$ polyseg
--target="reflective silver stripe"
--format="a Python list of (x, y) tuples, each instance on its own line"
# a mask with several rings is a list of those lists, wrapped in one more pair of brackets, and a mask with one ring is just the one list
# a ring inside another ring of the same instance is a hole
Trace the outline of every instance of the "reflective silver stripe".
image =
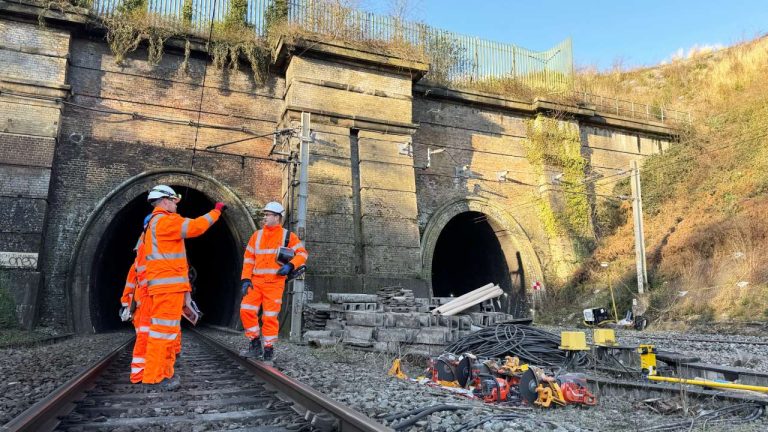
[(143, 371), (145, 369), (143, 368), (133, 368), (132, 366), (131, 371), (131, 373), (138, 373)]
[(179, 326), (180, 324), (180, 320), (170, 320), (155, 318), (151, 318), (151, 323), (156, 325), (173, 326)]
[(164, 333), (150, 330), (149, 333), (149, 337), (151, 337), (157, 339), (171, 340), (175, 340), (177, 336), (177, 333)]
[(152, 255), (158, 253), (159, 249), (157, 241), (156, 226), (158, 222), (161, 218), (165, 216), (164, 214), (160, 214), (156, 219), (153, 217), (150, 226), (151, 243), (152, 249), (152, 254), (147, 255), (147, 260)]
[(274, 300), (275, 303), (278, 304), (282, 304), (282, 299), (278, 299)]
[(146, 265), (142, 265), (144, 266), (137, 266), (136, 269), (137, 272), (142, 272), (146, 270)]
[(295, 251), (299, 249), (300, 248), (304, 247), (304, 246), (303, 242), (300, 242), (298, 243), (291, 248)]
[(129, 303), (122, 303), (120, 304), (124, 307), (128, 307), (129, 305)]
[(258, 332), (260, 330), (260, 326), (256, 325), (257, 326), (250, 327), (245, 329), (246, 331), (251, 332)]
[(269, 341), (277, 339), (277, 336), (265, 336), (262, 338), (266, 341)]
[(215, 222), (213, 218), (210, 214), (206, 213), (203, 217), (209, 222), (209, 226), (213, 224)]
[(303, 256), (305, 258), (309, 257), (307, 256), (309, 255), (305, 252), (297, 252), (296, 255), (299, 256)]
[(263, 312), (264, 316), (275, 317), (279, 315), (279, 311), (265, 311)]
[(132, 362), (133, 363), (145, 363), (145, 358), (139, 357), (133, 357)]
[(247, 251), (253, 253), (255, 253), (254, 249), (253, 249), (249, 244), (246, 248)]
[(186, 258), (186, 253), (182, 253), (166, 254), (159, 253), (159, 248), (157, 240), (156, 227), (160, 219), (162, 219), (165, 215), (160, 213), (157, 218), (152, 220), (150, 224), (151, 243), (152, 247), (152, 253), (147, 255), (146, 258), (147, 261), (163, 259), (179, 259)]
[(187, 237), (187, 233), (189, 224), (191, 220), (192, 219), (186, 218), (185, 219), (182, 225), (181, 232), (181, 237), (182, 239), (186, 239)]
[(133, 283), (126, 283), (125, 286), (127, 288), (135, 288), (136, 285)]
[(258, 230), (257, 233), (257, 235), (255, 243), (255, 251), (254, 253), (260, 249), (260, 245), (262, 236), (262, 230)]
[(254, 269), (253, 272), (253, 274), (277, 274), (278, 269)]
[(183, 252), (182, 253), (162, 254), (154, 254), (147, 255), (146, 260), (149, 261), (165, 259), (184, 259), (186, 258), (186, 254), (187, 253)]
[(244, 263), (254, 263), (256, 262), (252, 259), (248, 258), (244, 260)]
[(188, 283), (187, 277), (171, 277), (169, 278), (162, 278), (150, 280), (147, 282), (147, 286), (151, 287), (152, 286), (168, 284), (181, 283)]
[(242, 305), (241, 303), (241, 309), (250, 310), (254, 310), (258, 312), (260, 310), (260, 306), (257, 306), (243, 303)]
[(141, 326), (137, 328), (137, 333), (147, 333), (151, 330), (149, 330), (149, 326)]
[(277, 253), (278, 249), (259, 249), (255, 251), (254, 254), (259, 255), (269, 254), (273, 254)]

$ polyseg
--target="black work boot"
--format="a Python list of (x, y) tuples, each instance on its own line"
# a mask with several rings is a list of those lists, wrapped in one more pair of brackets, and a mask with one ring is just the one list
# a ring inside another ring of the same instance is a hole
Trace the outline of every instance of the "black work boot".
[(265, 346), (263, 351), (263, 360), (267, 362), (271, 362), (273, 359), (274, 354), (272, 346)]
[(260, 338), (256, 337), (250, 341), (249, 348), (241, 351), (241, 356), (248, 358), (260, 358), (264, 353), (261, 342)]
[(174, 391), (178, 390), (181, 385), (180, 380), (178, 376), (174, 376), (174, 377), (164, 380), (159, 384), (160, 390), (165, 391)]

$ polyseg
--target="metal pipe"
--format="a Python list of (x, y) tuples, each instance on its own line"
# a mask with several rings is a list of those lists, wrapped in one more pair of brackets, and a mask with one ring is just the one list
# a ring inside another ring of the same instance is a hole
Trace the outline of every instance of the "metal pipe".
[(753, 391), (765, 393), (768, 393), (768, 387), (742, 384), (728, 383), (706, 380), (700, 380), (680, 378), (667, 377), (651, 375), (647, 379), (654, 381), (677, 383), (710, 387)]
[(488, 291), (493, 289), (494, 285), (493, 283), (489, 283), (485, 285), (461, 296), (456, 298), (445, 304), (433, 310), (432, 313), (436, 314), (460, 304), (467, 301), (481, 296)]

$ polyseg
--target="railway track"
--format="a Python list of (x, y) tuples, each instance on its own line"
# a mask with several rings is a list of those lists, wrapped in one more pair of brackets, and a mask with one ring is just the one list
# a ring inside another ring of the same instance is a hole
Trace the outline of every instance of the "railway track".
[[(676, 343), (679, 342), (696, 342), (710, 344), (746, 345), (768, 346), (768, 342), (762, 341), (742, 341), (729, 339), (715, 338), (710, 339), (697, 337), (698, 338), (678, 337), (652, 336), (643, 335), (634, 337), (635, 339), (642, 340), (667, 341)], [(630, 336), (624, 336), (624, 338), (630, 338)]]
[(2, 427), (0, 431), (122, 431), (179, 431), (183, 430), (212, 431), (218, 430), (263, 432), (292, 430), (387, 431), (391, 430), (350, 408), (329, 399), (319, 392), (284, 375), (276, 369), (261, 363), (244, 359), (224, 345), (201, 333), (184, 329), (183, 354), (176, 362), (176, 373), (181, 379), (181, 388), (174, 392), (165, 392), (153, 386), (135, 385), (128, 382), (132, 343), (128, 342)]

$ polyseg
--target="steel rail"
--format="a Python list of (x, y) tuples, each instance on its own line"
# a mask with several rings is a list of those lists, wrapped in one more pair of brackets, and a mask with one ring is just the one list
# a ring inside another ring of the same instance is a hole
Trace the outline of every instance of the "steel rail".
[(598, 392), (604, 396), (616, 395), (615, 389), (624, 392), (639, 392), (643, 394), (647, 394), (654, 393), (667, 395), (678, 395), (683, 394), (699, 398), (705, 398), (713, 401), (718, 400), (730, 402), (750, 402), (759, 403), (768, 406), (768, 396), (757, 392), (727, 391), (707, 388), (705, 387), (682, 387), (680, 383), (674, 384), (669, 383), (653, 382), (649, 380), (641, 381), (630, 381), (599, 377), (597, 376), (586, 376), (587, 382), (598, 388)]
[(55, 429), (59, 422), (58, 417), (74, 409), (74, 401), (85, 391), (89, 388), (92, 384), (119, 354), (132, 343), (135, 337), (131, 338), (84, 371), (79, 374), (30, 407), (19, 415), (1, 427), (0, 431), (6, 432), (36, 432), (51, 431)]
[(639, 335), (637, 336), (623, 336), (626, 337), (633, 337), (638, 339), (659, 340), (678, 342), (682, 341), (687, 342), (697, 342), (717, 344), (725, 344), (748, 345), (768, 346), (768, 342), (760, 341), (735, 341), (724, 339), (715, 339), (693, 338), (683, 338), (659, 336), (645, 336)]
[(392, 431), (394, 430), (374, 421), (360, 412), (332, 400), (318, 391), (304, 384), (285, 375), (275, 368), (260, 362), (244, 358), (227, 346), (213, 338), (195, 329), (191, 329), (197, 336), (210, 345), (220, 350), (275, 389), (306, 409), (315, 413), (327, 413), (339, 421), (337, 430), (344, 432), (376, 432)]

